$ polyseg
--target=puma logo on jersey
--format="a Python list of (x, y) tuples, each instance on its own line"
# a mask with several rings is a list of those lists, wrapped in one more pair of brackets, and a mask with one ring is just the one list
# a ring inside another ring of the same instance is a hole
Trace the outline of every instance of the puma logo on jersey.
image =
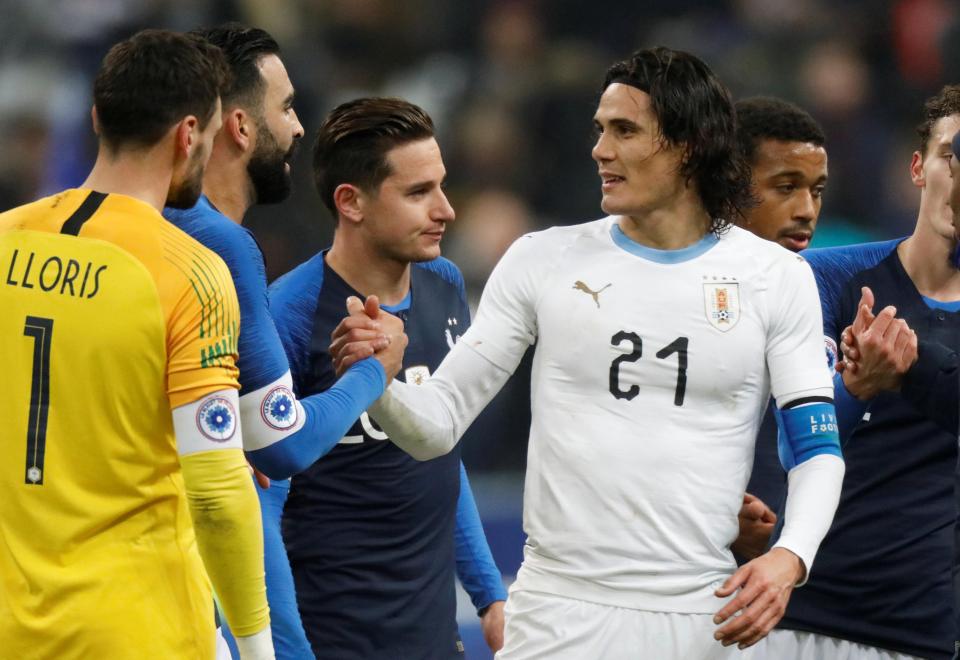
[(594, 291), (582, 281), (577, 280), (572, 288), (581, 291), (591, 296), (596, 304), (598, 310), (600, 306), (599, 299), (599, 294), (607, 288), (611, 286), (609, 283), (598, 290)]

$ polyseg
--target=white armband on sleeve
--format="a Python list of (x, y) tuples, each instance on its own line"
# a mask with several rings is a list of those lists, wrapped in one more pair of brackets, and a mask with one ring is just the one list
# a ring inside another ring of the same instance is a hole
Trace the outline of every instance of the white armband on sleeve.
[(238, 415), (239, 405), (238, 391), (234, 389), (225, 389), (210, 394), (196, 401), (173, 409), (173, 422), (178, 451), (181, 456), (203, 451), (227, 449), (242, 449), (241, 423)]
[(274, 660), (275, 656), (272, 639), (271, 628), (268, 626), (259, 632), (249, 636), (243, 637), (235, 637), (235, 639), (241, 660)]
[(844, 462), (840, 457), (830, 454), (820, 454), (797, 465), (788, 471), (788, 490), (783, 528), (779, 539), (773, 547), (781, 547), (791, 551), (801, 559), (805, 568), (805, 574), (799, 585), (804, 584), (809, 577), (816, 553), (820, 544), (830, 528), (839, 501), (845, 468)]
[(433, 375), (419, 385), (403, 383), (395, 379), (381, 398), (370, 407), (369, 413), (394, 443), (417, 460), (427, 460), (447, 453), (452, 450), (464, 432), (500, 389), (511, 374), (481, 355), (464, 341), (459, 341), (451, 350)]
[(302, 405), (293, 394), (291, 374), (289, 370), (282, 376), (271, 383), (256, 390), (244, 393), (239, 399), (239, 407), (243, 431), (243, 443), (245, 451), (253, 451), (265, 448), (296, 432), (305, 424), (306, 416)]

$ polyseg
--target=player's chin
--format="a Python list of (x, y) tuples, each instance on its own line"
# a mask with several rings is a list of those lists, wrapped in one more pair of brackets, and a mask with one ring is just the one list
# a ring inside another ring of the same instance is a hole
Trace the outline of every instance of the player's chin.
[(630, 215), (628, 205), (624, 204), (615, 194), (604, 194), (600, 205), (603, 212), (609, 215)]
[(409, 261), (415, 263), (430, 261), (435, 259), (441, 256), (441, 250), (439, 242), (437, 242), (430, 245), (421, 245), (410, 256)]

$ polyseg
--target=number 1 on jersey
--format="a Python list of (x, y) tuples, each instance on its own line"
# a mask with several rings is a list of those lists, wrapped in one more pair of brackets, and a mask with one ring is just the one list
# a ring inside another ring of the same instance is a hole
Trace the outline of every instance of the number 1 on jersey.
[(32, 369), (31, 391), (27, 435), (27, 448), (25, 482), (30, 485), (42, 485), (48, 412), (49, 407), (50, 353), (53, 325), (53, 319), (39, 317), (27, 316), (24, 329), (24, 336), (33, 338), (34, 343)]

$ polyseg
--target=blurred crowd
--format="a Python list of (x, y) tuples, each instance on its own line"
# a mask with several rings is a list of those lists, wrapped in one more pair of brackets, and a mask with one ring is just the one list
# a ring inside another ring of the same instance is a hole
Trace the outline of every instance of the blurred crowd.
[[(0, 210), (79, 183), (96, 153), (89, 117), (91, 78), (108, 46), (135, 30), (150, 26), (184, 30), (234, 19), (264, 28), (276, 36), (297, 91), (295, 106), (307, 133), (294, 164), (294, 193), (284, 204), (251, 210), (248, 223), (261, 242), (271, 280), (329, 244), (333, 221), (313, 190), (310, 141), (323, 115), (338, 103), (363, 95), (398, 95), (421, 105), (434, 117), (449, 174), (447, 191), (458, 214), (443, 249), (462, 269), (475, 302), (490, 270), (508, 245), (522, 233), (555, 224), (570, 224), (599, 217), (599, 182), (589, 153), (594, 138), (591, 119), (605, 68), (637, 48), (661, 44), (693, 52), (710, 64), (738, 98), (770, 93), (798, 103), (820, 120), (826, 132), (830, 177), (814, 246), (894, 237), (910, 232), (919, 195), (907, 173), (923, 100), (948, 82), (960, 82), (960, 5), (953, 0), (618, 0), (599, 4), (585, 0), (51, 0), (0, 0)], [(523, 373), (472, 430), (497, 440), (464, 445), (469, 466), (521, 469), (529, 410)]]

